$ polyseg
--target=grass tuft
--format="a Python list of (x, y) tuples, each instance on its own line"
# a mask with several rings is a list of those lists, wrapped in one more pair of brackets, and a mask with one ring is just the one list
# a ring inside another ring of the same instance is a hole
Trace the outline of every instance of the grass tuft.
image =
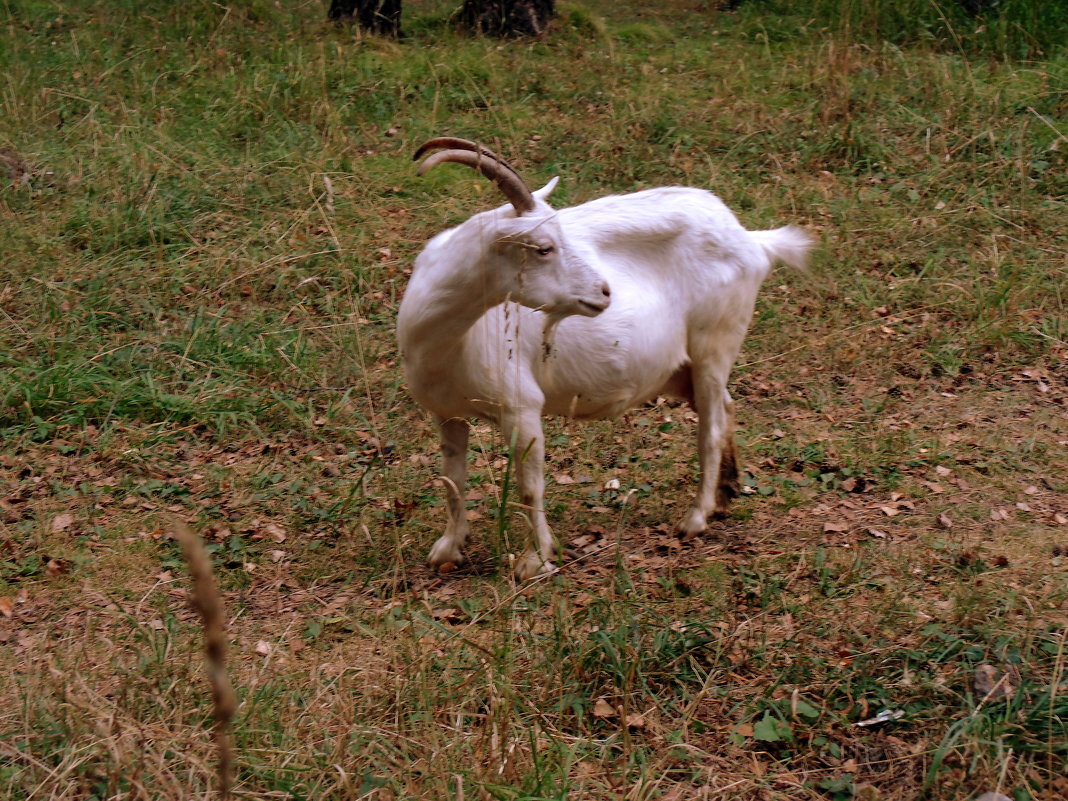
[[(994, 789), (1016, 799), (1067, 797), (1066, 618), (1068, 275), (1065, 20), (1056, 2), (946, 3), (685, 3), (570, 3), (541, 40), (503, 44), (457, 34), (447, 2), (406, 3), (405, 41), (387, 42), (326, 22), (324, 7), (258, 0), (237, 6), (19, 0), (0, 6), (0, 644), (0, 796), (21, 799), (212, 798), (211, 699), (198, 678), (199, 620), (186, 606), (181, 555), (167, 532), (174, 516), (200, 530), (230, 616), (235, 795), (287, 798), (969, 799)], [(415, 254), (434, 233), (500, 201), (486, 182), (456, 170), (416, 177), (409, 156), (422, 140), (443, 133), (486, 141), (538, 185), (560, 174), (559, 204), (672, 183), (712, 188), (750, 229), (802, 224), (822, 241), (810, 275), (776, 272), (766, 284), (732, 386), (740, 420), (742, 498), (705, 537), (683, 542), (673, 532), (697, 473), (693, 411), (659, 399), (615, 422), (547, 421), (549, 518), (570, 558), (556, 576), (515, 588), (504, 566), (528, 528), (510, 493), (513, 454), (488, 425), (475, 425), (466, 503), (475, 534), (464, 569), (439, 577), (422, 563), (444, 520), (434, 430), (405, 389), (392, 326)], [(1011, 693), (988, 697), (977, 680), (988, 671), (1011, 678)], [(864, 727), (885, 708), (901, 716)]]

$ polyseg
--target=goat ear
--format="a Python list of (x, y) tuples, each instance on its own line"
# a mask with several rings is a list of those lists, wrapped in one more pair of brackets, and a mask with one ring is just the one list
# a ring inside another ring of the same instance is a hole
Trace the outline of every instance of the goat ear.
[(559, 180), (559, 176), (555, 176), (543, 187), (537, 190), (532, 193), (535, 198), (539, 200), (545, 201), (555, 188)]

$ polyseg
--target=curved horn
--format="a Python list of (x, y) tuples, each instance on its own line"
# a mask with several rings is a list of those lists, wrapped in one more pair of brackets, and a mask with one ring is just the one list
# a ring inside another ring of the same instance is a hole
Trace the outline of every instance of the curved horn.
[(417, 160), (430, 150), (443, 149), (464, 150), (479, 153), (493, 160), (510, 171), (525, 184), (517, 170), (495, 153), (481, 143), (455, 137), (436, 137), (424, 143), (413, 155), (413, 160)]
[(459, 163), (476, 170), (493, 182), (515, 208), (518, 215), (532, 211), (536, 204), (531, 192), (517, 172), (505, 162), (486, 149), (475, 143), (445, 137), (425, 143), (417, 152), (417, 157), (427, 150), (436, 147), (441, 147), (455, 141), (463, 143), (464, 147), (444, 150), (427, 157), (419, 167), (418, 174), (422, 175), (439, 164), (447, 162)]
[(499, 156), (480, 143), (460, 138), (447, 136), (433, 138), (421, 145), (413, 156), (413, 161), (417, 160), (430, 150), (445, 149), (465, 150), (481, 153), (488, 156), (494, 160), (506, 164)]

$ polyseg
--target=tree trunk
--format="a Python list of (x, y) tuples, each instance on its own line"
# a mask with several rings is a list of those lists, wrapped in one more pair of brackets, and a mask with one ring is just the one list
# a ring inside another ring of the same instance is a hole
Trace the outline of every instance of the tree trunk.
[(331, 0), (328, 16), (330, 20), (351, 21), (355, 18), (362, 29), (374, 34), (396, 38), (401, 37), (401, 0)]
[(549, 21), (555, 14), (554, 0), (464, 0), (460, 18), (464, 26), (480, 34), (499, 37), (520, 36), (539, 36), (545, 29)]

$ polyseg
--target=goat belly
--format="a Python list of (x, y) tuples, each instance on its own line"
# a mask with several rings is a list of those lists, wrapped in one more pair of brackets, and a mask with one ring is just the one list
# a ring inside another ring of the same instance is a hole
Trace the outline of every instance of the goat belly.
[(552, 355), (539, 366), (538, 380), (545, 393), (545, 411), (550, 414), (590, 419), (614, 418), (654, 397), (681, 365), (686, 363), (684, 328), (676, 324), (643, 325), (637, 322), (638, 316), (623, 309), (615, 311), (620, 319), (612, 320), (613, 312), (610, 306), (604, 326), (601, 319), (576, 321), (573, 325), (562, 324)]
[[(603, 380), (571, 381), (565, 386), (555, 385), (546, 395), (544, 409), (546, 414), (567, 416), (578, 419), (610, 419), (615, 418), (656, 396), (675, 371), (666, 366), (629, 374), (612, 371), (608, 376), (600, 375)], [(596, 379), (596, 365), (589, 363), (587, 367), (591, 368), (590, 379)]]
[(581, 394), (577, 394), (567, 397), (558, 397), (547, 400), (544, 412), (549, 415), (570, 417), (576, 419), (610, 419), (618, 417), (634, 405), (630, 393), (618, 393), (614, 396), (585, 397)]

